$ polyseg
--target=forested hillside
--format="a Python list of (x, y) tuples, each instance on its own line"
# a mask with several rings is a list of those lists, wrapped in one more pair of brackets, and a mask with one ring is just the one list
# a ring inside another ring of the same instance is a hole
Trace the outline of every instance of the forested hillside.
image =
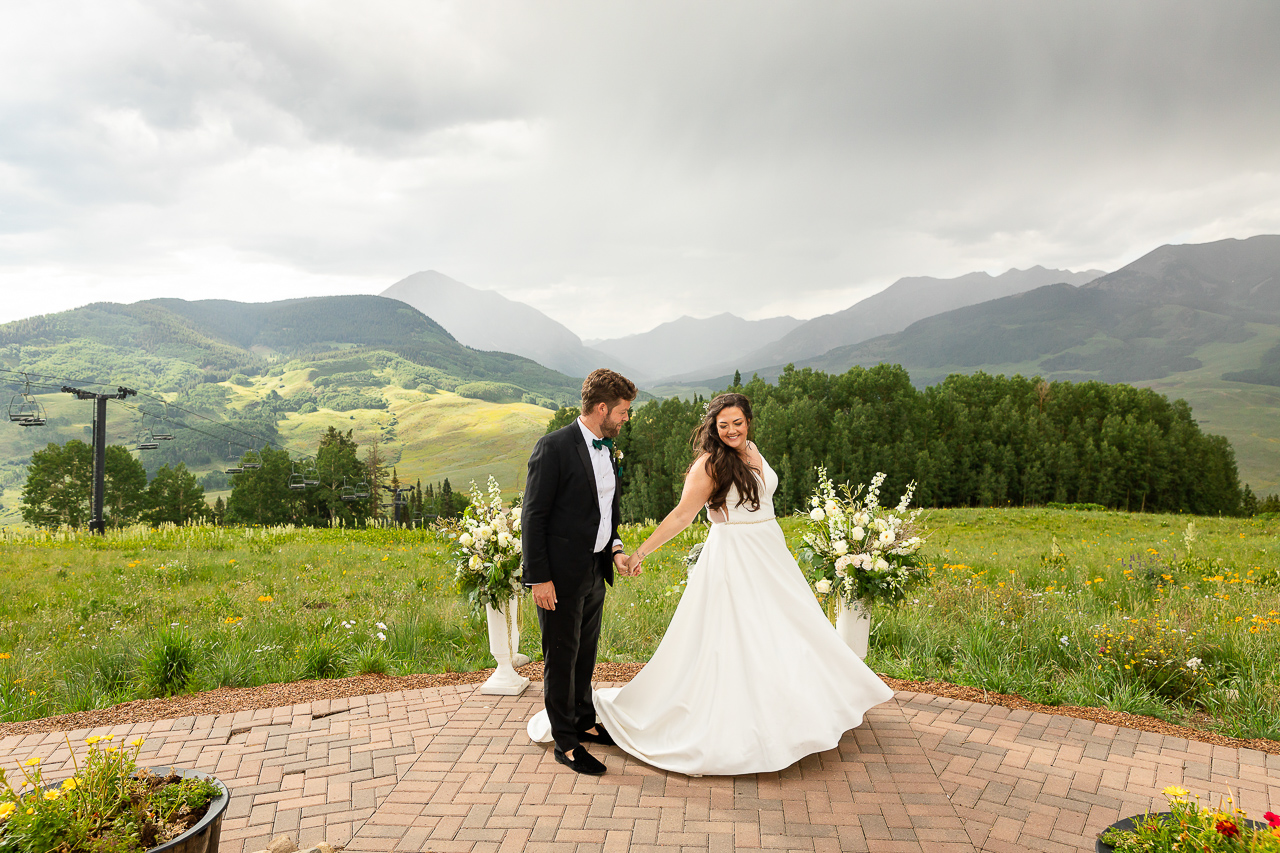
[[(42, 427), (0, 429), (0, 494), (10, 512), (34, 450), (87, 437), (91, 406), (58, 391), (64, 385), (108, 392), (121, 384), (139, 391), (139, 396), (111, 404), (108, 420), (109, 442), (132, 448), (150, 432), (170, 433), (176, 437), (138, 455), (150, 475), (165, 465), (185, 464), (211, 492), (227, 488), (226, 464), (249, 448), (271, 446), (300, 454), (313, 453), (317, 437), (329, 424), (355, 428), (364, 443), (377, 436), (393, 462), (433, 468), (411, 472), (424, 478), (464, 477), (489, 459), (513, 486), (517, 477), (510, 447), (537, 433), (553, 409), (577, 400), (580, 382), (522, 357), (500, 352), (482, 352), (460, 345), (434, 321), (400, 301), (373, 296), (344, 296), (255, 304), (215, 300), (193, 302), (165, 298), (128, 305), (105, 303), (0, 325), (0, 377), (8, 400), (20, 400), (27, 391), (46, 411), (47, 423)], [(411, 425), (414, 435), (400, 435), (400, 419)], [(469, 459), (456, 451), (464, 445), (475, 454)]]
[[(1224, 438), (1202, 432), (1187, 405), (1149, 390), (1121, 384), (1050, 382), (983, 374), (955, 375), (920, 391), (901, 366), (881, 365), (833, 375), (807, 369), (786, 369), (774, 385), (756, 378), (739, 389), (754, 402), (753, 437), (781, 479), (774, 503), (779, 514), (800, 508), (815, 485), (815, 466), (825, 465), (836, 482), (867, 483), (877, 471), (886, 471), (885, 495), (899, 495), (909, 481), (918, 481), (917, 502), (936, 507), (1087, 503), (1134, 511), (1237, 513), (1243, 499), (1232, 448)], [(618, 443), (624, 453), (623, 504), (627, 519), (660, 518), (675, 505), (692, 453), (688, 439), (702, 416), (704, 400), (671, 398), (636, 408)]]

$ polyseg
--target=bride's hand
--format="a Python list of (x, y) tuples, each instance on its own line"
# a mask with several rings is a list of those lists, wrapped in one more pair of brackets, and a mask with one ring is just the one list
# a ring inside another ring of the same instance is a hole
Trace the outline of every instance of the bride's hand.
[(633, 577), (641, 575), (641, 561), (635, 553), (627, 557), (626, 567), (623, 574)]

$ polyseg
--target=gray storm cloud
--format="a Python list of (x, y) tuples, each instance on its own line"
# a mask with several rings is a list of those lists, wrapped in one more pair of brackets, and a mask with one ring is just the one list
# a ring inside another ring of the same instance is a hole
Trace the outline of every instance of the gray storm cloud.
[(950, 275), (1033, 265), (1113, 268), (1160, 244), (1280, 231), (1280, 7), (1273, 3), (707, 3), (497, 3), (171, 2), (18, 3), (6, 13), (0, 63), (0, 321), (104, 299), (123, 301), (163, 295), (261, 300), (340, 292), (377, 292), (410, 272), (430, 268), (535, 305), (585, 335), (613, 323), (623, 335), (683, 314), (812, 315), (840, 309), (903, 275)]

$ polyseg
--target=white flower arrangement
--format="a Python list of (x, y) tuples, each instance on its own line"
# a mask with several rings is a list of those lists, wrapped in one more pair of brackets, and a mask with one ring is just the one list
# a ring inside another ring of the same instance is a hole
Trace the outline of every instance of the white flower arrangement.
[(521, 541), (520, 537), (521, 509), (518, 505), (510, 508), (504, 507), (500, 488), (492, 474), (488, 479), (488, 496), (486, 500), (473, 480), (470, 490), (471, 501), (456, 525), (449, 532), (456, 542), (457, 547), (454, 552), (455, 578), (460, 590), (477, 613), (483, 615), (485, 604), (500, 608), (513, 597), (524, 592), (520, 577)]
[(886, 475), (877, 472), (868, 489), (861, 485), (855, 489), (834, 485), (823, 466), (817, 470), (819, 483), (809, 501), (807, 529), (799, 553), (801, 564), (807, 567), (815, 592), (823, 598), (833, 594), (841, 602), (881, 600), (890, 603), (900, 601), (910, 588), (924, 579), (925, 574), (919, 553), (924, 541), (919, 522), (920, 509), (908, 511), (915, 487), (914, 482), (909, 485), (895, 508), (881, 507), (878, 495)]

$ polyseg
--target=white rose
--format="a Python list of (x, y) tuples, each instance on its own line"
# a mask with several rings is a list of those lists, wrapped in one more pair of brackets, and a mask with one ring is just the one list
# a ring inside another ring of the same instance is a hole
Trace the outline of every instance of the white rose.
[(476, 538), (483, 542), (488, 540), (493, 534), (493, 529), (488, 526), (482, 526), (476, 530)]
[(522, 542), (519, 538), (513, 541), (515, 553), (519, 554), (522, 553)]
[(498, 543), (501, 548), (505, 548), (508, 547), (512, 540), (512, 538), (509, 533), (503, 531), (498, 534)]
[(468, 533), (463, 533), (458, 540), (460, 545), (464, 547), (470, 547), (473, 543), (473, 537)]
[(858, 562), (857, 556), (850, 555), (846, 555), (837, 559), (835, 566), (835, 571), (838, 576), (843, 577), (847, 575), (849, 566), (852, 565), (856, 566)]
[(860, 527), (865, 527), (869, 521), (869, 515), (864, 511), (860, 511), (854, 515), (854, 520), (855, 524)]
[(469, 567), (473, 570), (478, 570), (481, 568), (482, 562), (478, 555), (471, 555), (469, 562)]
[(824, 520), (826, 516), (822, 509), (817, 506), (810, 511), (810, 518), (816, 522), (820, 522)]
[(860, 526), (855, 526), (851, 532), (851, 538), (857, 541), (864, 539), (866, 534), (864, 528)]
[(832, 544), (833, 551), (837, 556), (846, 554), (848, 550), (848, 546), (846, 541), (841, 539), (842, 540), (835, 540)]
[(882, 558), (880, 558), (875, 561), (875, 569), (882, 572), (889, 568), (889, 563)]
[(830, 580), (823, 578), (815, 583), (815, 590), (821, 594), (827, 594), (831, 591), (832, 585)]

